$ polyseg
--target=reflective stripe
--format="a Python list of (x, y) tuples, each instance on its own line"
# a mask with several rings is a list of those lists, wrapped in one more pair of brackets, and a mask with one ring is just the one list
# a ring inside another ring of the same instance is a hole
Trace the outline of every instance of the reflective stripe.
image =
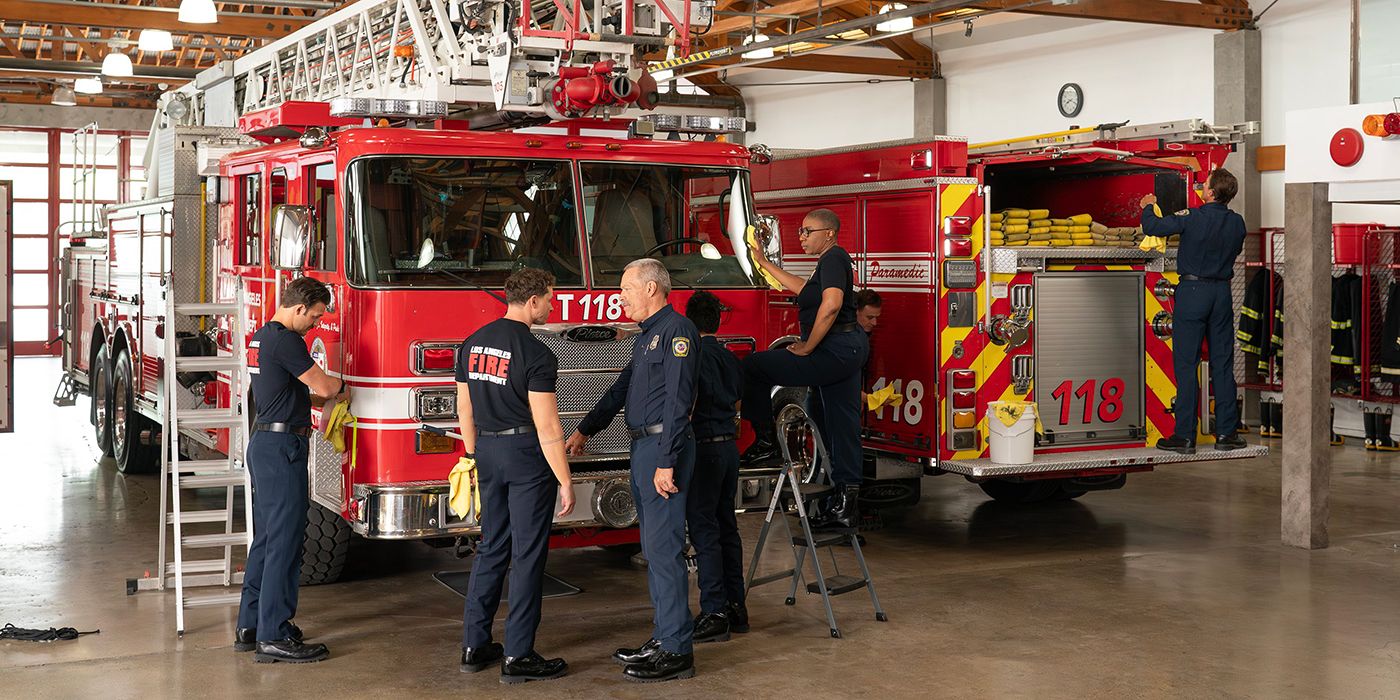
[(1333, 364), (1350, 365), (1355, 365), (1355, 359), (1347, 356), (1330, 355), (1330, 360)]
[(1352, 322), (1348, 320), (1349, 321), (1331, 321), (1331, 328), (1334, 330), (1343, 330), (1348, 329), (1352, 327)]
[(1260, 319), (1260, 314), (1252, 309), (1247, 307), (1241, 307), (1241, 314), (1248, 317), (1256, 319)]

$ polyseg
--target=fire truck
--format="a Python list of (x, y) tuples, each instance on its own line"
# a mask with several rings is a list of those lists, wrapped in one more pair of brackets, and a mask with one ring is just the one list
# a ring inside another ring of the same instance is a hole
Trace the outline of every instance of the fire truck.
[[(65, 382), (91, 397), (97, 444), (128, 474), (166, 469), (171, 493), (190, 486), (241, 486), (241, 438), (257, 415), (240, 361), (252, 332), (272, 316), (284, 283), (303, 274), (326, 282), (334, 302), (307, 340), (314, 362), (352, 387), (352, 418), (338, 451), (334, 435), (313, 434), (310, 455), (310, 513), (302, 580), (327, 583), (340, 575), (351, 531), (366, 538), (470, 541), (479, 531), (474, 514), (459, 519), (447, 509), (447, 475), (457, 459), (454, 360), (461, 338), (502, 314), (505, 277), (522, 266), (546, 269), (557, 279), (554, 313), (535, 333), (560, 358), (559, 403), (563, 428), (570, 432), (626, 365), (637, 326), (623, 316), (618, 287), (625, 263), (652, 255), (671, 270), (677, 307), (702, 285), (726, 305), (720, 341), (740, 355), (768, 343), (767, 292), (746, 252), (745, 238), (756, 221), (749, 181), (750, 151), (715, 136), (742, 128), (744, 119), (721, 114), (636, 113), (657, 106), (656, 84), (640, 66), (637, 46), (687, 45), (686, 26), (710, 11), (707, 4), (664, 0), (597, 2), (587, 16), (560, 6), (513, 14), (512, 4), (363, 0), (164, 96), (151, 137), (151, 199), (106, 209), (103, 226), (76, 243), (62, 261)], [(629, 544), (637, 540), (626, 462), (630, 441), (621, 415), (574, 461), (576, 510), (558, 522), (553, 546)], [(223, 586), (238, 582), (227, 548), (247, 540), (234, 524), (233, 490), (225, 509), (180, 516), (179, 500), (163, 510), (160, 563), (166, 565), (165, 523), (175, 523), (175, 585), (181, 585), (181, 546), (224, 547), (224, 563), (207, 562)], [(180, 522), (226, 524), (223, 533), (182, 537)], [(763, 493), (751, 488), (740, 500), (763, 503)]]
[[(1154, 450), (1155, 440), (1173, 431), (1176, 396), (1171, 343), (1176, 250), (1144, 251), (1127, 239), (1116, 245), (1012, 246), (993, 243), (992, 214), (1008, 208), (1047, 209), (1053, 218), (1088, 215), (1107, 230), (1137, 226), (1142, 195), (1155, 192), (1165, 212), (1200, 204), (1197, 190), (1252, 125), (1219, 129), (1192, 120), (1139, 126), (1110, 125), (968, 147), (966, 139), (945, 137), (786, 153), (752, 170), (758, 209), (775, 218), (785, 251), (800, 251), (796, 238), (804, 214), (819, 206), (835, 211), (843, 221), (839, 241), (854, 257), (856, 285), (876, 290), (883, 299), (881, 323), (873, 334), (867, 391), (892, 385), (904, 403), (865, 414), (866, 474), (885, 483), (865, 490), (862, 499), (876, 503), (909, 498), (923, 474), (959, 474), (976, 483), (993, 499), (1018, 502), (1077, 497), (1088, 491), (1122, 488), (1129, 473), (1150, 471), (1160, 464), (1258, 456), (1262, 446), (1222, 453), (1211, 449), (1212, 410), (1206, 362), (1200, 364), (1201, 396), (1183, 398), (1200, 406), (1196, 454), (1188, 456)], [(991, 402), (1034, 401), (1042, 424), (1032, 461), (1019, 466), (990, 461)], [(812, 256), (786, 254), (785, 268), (800, 275), (815, 268)], [(794, 328), (795, 311), (777, 317), (775, 327)]]

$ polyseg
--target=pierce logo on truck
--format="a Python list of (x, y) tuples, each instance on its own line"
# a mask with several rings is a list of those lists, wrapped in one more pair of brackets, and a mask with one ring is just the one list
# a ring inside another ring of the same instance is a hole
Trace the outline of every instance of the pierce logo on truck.
[(610, 342), (616, 340), (619, 332), (614, 328), (609, 326), (579, 326), (570, 329), (563, 334), (567, 339), (574, 342)]

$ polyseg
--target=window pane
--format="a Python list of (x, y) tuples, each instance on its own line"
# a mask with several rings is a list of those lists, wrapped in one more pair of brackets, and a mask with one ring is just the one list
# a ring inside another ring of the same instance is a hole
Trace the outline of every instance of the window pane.
[(49, 323), (49, 313), (47, 309), (15, 309), (13, 313), (14, 337), (15, 342), (34, 341), (46, 341), (52, 339), (48, 334), (53, 330)]
[(131, 137), (129, 140), (130, 148), (129, 163), (134, 166), (139, 166), (143, 163), (147, 144), (147, 137)]
[(49, 302), (48, 285), (50, 276), (46, 273), (16, 273), (13, 278), (13, 297), (15, 306), (46, 306)]
[(114, 134), (99, 134), (94, 145), (90, 137), (85, 137), (76, 151), (72, 132), (66, 132), (59, 135), (61, 160), (61, 164), (86, 164), (109, 165), (114, 166), (118, 164), (118, 150), (119, 138)]
[(49, 204), (45, 202), (19, 202), (13, 204), (13, 235), (48, 235), (49, 224), (48, 215)]
[(18, 270), (47, 270), (51, 266), (48, 251), (48, 241), (44, 238), (26, 238), (18, 237), (13, 240), (13, 269)]
[(48, 186), (48, 170), (46, 166), (34, 167), (22, 167), (2, 166), (0, 170), (0, 180), (12, 180), (14, 184), (13, 197), (20, 199), (43, 199), (49, 197)]
[(114, 169), (102, 169), (94, 172), (71, 168), (61, 168), (59, 175), (59, 193), (62, 198), (89, 199), (94, 198), (99, 201), (116, 202), (118, 193), (118, 172)]
[(49, 159), (47, 148), (47, 132), (17, 131), (5, 131), (0, 133), (0, 162), (25, 163), (47, 163)]

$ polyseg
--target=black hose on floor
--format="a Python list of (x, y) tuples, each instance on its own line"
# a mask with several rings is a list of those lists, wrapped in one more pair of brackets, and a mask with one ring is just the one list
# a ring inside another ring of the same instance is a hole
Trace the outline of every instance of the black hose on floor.
[(80, 635), (96, 634), (101, 630), (95, 630), (88, 632), (80, 632), (73, 627), (55, 628), (50, 628), (46, 630), (19, 628), (7, 623), (0, 630), (0, 640), (9, 639), (36, 642), (47, 642), (77, 639)]

